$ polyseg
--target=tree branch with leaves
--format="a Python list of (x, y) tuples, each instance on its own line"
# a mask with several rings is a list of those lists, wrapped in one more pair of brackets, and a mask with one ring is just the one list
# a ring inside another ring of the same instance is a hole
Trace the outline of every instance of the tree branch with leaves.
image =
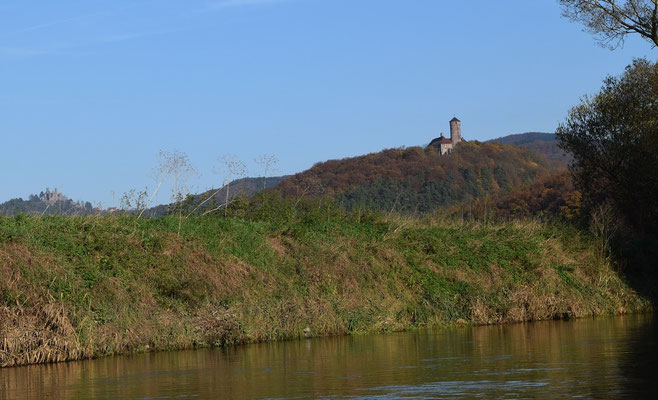
[(592, 97), (587, 97), (570, 111), (567, 119), (557, 128), (556, 135), (560, 147), (573, 155), (573, 161), (570, 167), (577, 187), (581, 190), (586, 211), (596, 210), (600, 206), (611, 203), (628, 224), (641, 233), (658, 233), (658, 156), (658, 64), (644, 59), (637, 59), (618, 77), (608, 77), (599, 93)]
[(559, 0), (564, 16), (572, 20), (583, 24), (589, 32), (595, 35), (601, 43), (614, 49), (623, 43), (628, 34), (638, 34), (643, 38), (651, 43), (653, 47), (658, 46), (658, 0)]

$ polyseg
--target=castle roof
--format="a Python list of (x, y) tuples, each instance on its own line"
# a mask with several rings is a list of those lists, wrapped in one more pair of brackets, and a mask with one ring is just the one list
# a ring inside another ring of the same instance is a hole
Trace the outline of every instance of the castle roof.
[(458, 118), (454, 117), (450, 122), (461, 122)]
[(434, 146), (442, 144), (451, 144), (452, 142), (450, 139), (446, 138), (443, 136), (441, 136), (441, 137), (433, 139), (430, 143), (430, 146)]

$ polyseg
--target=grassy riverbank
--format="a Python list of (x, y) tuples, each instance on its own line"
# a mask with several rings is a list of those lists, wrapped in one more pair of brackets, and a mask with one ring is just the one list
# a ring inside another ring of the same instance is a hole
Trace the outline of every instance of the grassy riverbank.
[(390, 331), (462, 323), (484, 324), (631, 312), (649, 309), (650, 303), (625, 284), (604, 257), (596, 240), (576, 229), (530, 221), (488, 225), (439, 221), (435, 218), (415, 219), (374, 214), (346, 213), (321, 208), (265, 207), (232, 217), (203, 217), (184, 220), (179, 235), (176, 217), (138, 220), (131, 216), (83, 217), (0, 217), (0, 365), (7, 366), (84, 358), (136, 351), (178, 349), (249, 342), (298, 338), (308, 326), (313, 335)]

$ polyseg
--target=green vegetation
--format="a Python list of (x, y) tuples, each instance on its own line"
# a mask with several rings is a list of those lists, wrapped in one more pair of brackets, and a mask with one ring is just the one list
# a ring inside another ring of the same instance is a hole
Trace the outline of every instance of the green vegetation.
[[(0, 366), (41, 363), (139, 351), (192, 348), (304, 337), (307, 326), (313, 336), (391, 331), (457, 324), (484, 324), (648, 311), (656, 297), (656, 195), (656, 65), (640, 59), (620, 78), (609, 78), (601, 94), (575, 108), (557, 133), (560, 146), (574, 155), (570, 176), (556, 161), (526, 149), (495, 143), (466, 142), (448, 156), (439, 156), (433, 148), (394, 149), (359, 157), (323, 163), (251, 198), (236, 197), (221, 206), (218, 191), (185, 198), (181, 189), (171, 216), (141, 219), (130, 212), (103, 216), (28, 216), (0, 217), (0, 362)], [(30, 202), (47, 204), (35, 196)]]
[(327, 197), (336, 199), (340, 205), (349, 210), (364, 208), (373, 210), (392, 211), (413, 214), (428, 213), (475, 199), (502, 195), (514, 189), (532, 184), (539, 178), (556, 172), (565, 165), (547, 159), (544, 155), (523, 148), (495, 143), (482, 143), (474, 141), (460, 143), (457, 149), (448, 156), (441, 156), (435, 149), (415, 147), (403, 149), (391, 149), (363, 156), (319, 163), (312, 168), (283, 181), (278, 187), (284, 195), (293, 198), (305, 196)]
[(607, 78), (601, 91), (594, 97), (588, 98), (571, 110), (567, 119), (556, 132), (561, 147), (573, 154), (574, 160), (571, 170), (576, 186), (583, 194), (584, 211), (588, 215), (609, 208), (615, 213), (606, 222), (612, 230), (612, 224), (621, 225), (622, 229), (658, 237), (658, 208), (656, 202), (658, 198), (658, 101), (658, 63), (637, 59), (629, 66), (621, 76)]
[(15, 198), (0, 204), (0, 215), (15, 215), (19, 214), (42, 215), (86, 215), (99, 214), (100, 210), (94, 208), (90, 202), (75, 202), (62, 196), (63, 197), (49, 201), (45, 201), (43, 191), (39, 196), (35, 195), (31, 195), (27, 200), (20, 198)]
[[(236, 186), (190, 196), (186, 182), (194, 172), (185, 154), (161, 152), (159, 183), (152, 194), (129, 192), (124, 196), (127, 212), (119, 215), (93, 215), (101, 210), (48, 193), (0, 204), (0, 214), (19, 214), (13, 217), (0, 217), (0, 367), (50, 362), (140, 351), (192, 348), (303, 337), (308, 326), (312, 335), (326, 335), (393, 331), (454, 324), (486, 324), (633, 312), (651, 309), (655, 297), (658, 220), (658, 135), (658, 64), (637, 59), (620, 78), (608, 77), (601, 92), (573, 109), (555, 134), (563, 154), (549, 135), (530, 133), (506, 140), (524, 148), (497, 143), (462, 142), (449, 156), (441, 156), (432, 148), (391, 149), (355, 158), (327, 161), (285, 180), (266, 176), (276, 158), (262, 155), (257, 161), (264, 169), (263, 179), (236, 181)], [(658, 45), (657, 1), (560, 0), (565, 15), (582, 23), (605, 42), (621, 41), (632, 32)], [(164, 181), (173, 180), (172, 205), (151, 208), (146, 216), (173, 215), (139, 219)], [(249, 200), (237, 196), (239, 182), (248, 194), (276, 184), (279, 192), (267, 191)], [(228, 176), (241, 176), (241, 161), (225, 157)], [(567, 160), (572, 161), (570, 176), (562, 168)], [(547, 217), (542, 219), (509, 220), (518, 218)]]
[(179, 227), (178, 217), (139, 219), (133, 216), (39, 217), (20, 216), (0, 218), (0, 351), (0, 365), (6, 366), (83, 358), (138, 351), (190, 348), (302, 337), (305, 326), (315, 335), (381, 332), (464, 323), (484, 324), (631, 312), (649, 309), (651, 303), (628, 286), (612, 268), (595, 237), (566, 226), (543, 224), (534, 221), (494, 224), (451, 222), (428, 216), (421, 219), (361, 211), (345, 212), (331, 203), (284, 200), (276, 195), (262, 195), (248, 202), (236, 202), (228, 216), (190, 217)]

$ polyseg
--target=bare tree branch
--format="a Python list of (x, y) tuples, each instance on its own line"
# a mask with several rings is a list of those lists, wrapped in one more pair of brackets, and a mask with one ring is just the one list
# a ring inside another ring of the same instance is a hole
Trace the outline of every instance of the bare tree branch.
[[(582, 23), (588, 31), (595, 35), (602, 44), (615, 48), (623, 43), (626, 36), (630, 34), (638, 34), (651, 43), (653, 47), (658, 46), (658, 0), (559, 0), (564, 16), (574, 21)], [(610, 44), (617, 40), (615, 46)]]
[(224, 185), (226, 189), (226, 198), (225, 202), (226, 206), (225, 211), (225, 217), (227, 214), (230, 197), (230, 183), (235, 179), (244, 177), (246, 170), (246, 166), (244, 162), (240, 160), (234, 155), (230, 154), (227, 154), (219, 159), (222, 163), (224, 168)]
[(271, 154), (263, 154), (254, 159), (257, 164), (263, 168), (263, 190), (265, 190), (267, 181), (268, 173), (274, 173), (276, 170), (276, 165), (278, 161), (277, 157)]

